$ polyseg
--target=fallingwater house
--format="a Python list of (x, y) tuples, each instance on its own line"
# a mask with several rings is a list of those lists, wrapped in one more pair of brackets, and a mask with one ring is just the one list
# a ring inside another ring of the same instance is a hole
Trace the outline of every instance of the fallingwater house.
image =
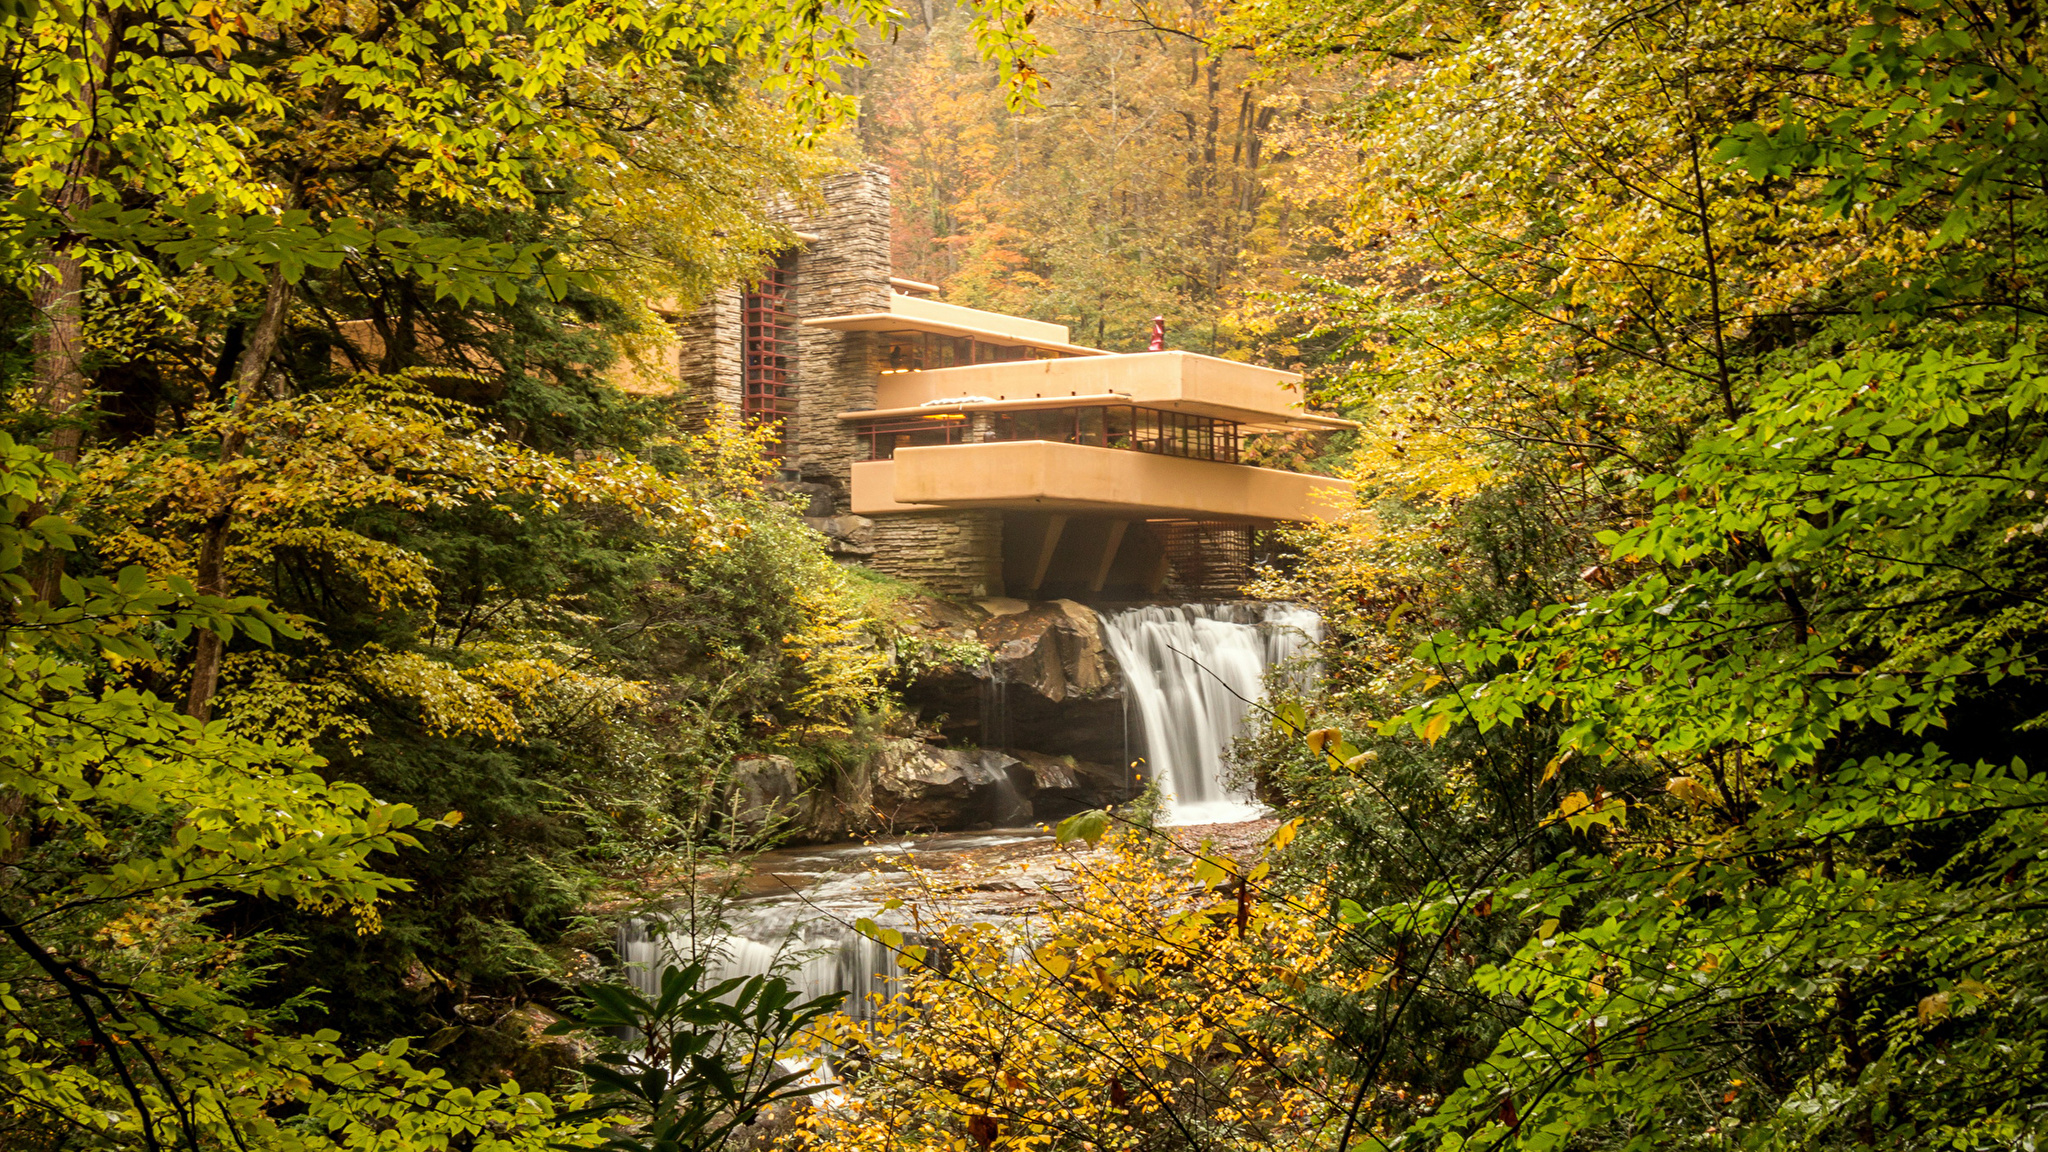
[(1067, 327), (938, 302), (935, 287), (891, 277), (889, 177), (863, 168), (826, 181), (823, 214), (791, 221), (804, 241), (751, 286), (724, 291), (690, 315), (677, 316), (673, 367), (682, 391), (702, 411), (775, 426), (783, 482), (811, 495), (810, 518), (841, 555), (955, 597), (1073, 598), (1087, 601), (1230, 597), (1246, 581), (1276, 524), (1327, 515), (1348, 499), (1348, 482), (1241, 464), (1244, 439), (1265, 432), (1349, 428), (1349, 422), (1300, 411), (1291, 373), (1176, 350), (1116, 355), (1072, 344)]
[[(1274, 673), (1308, 677), (1319, 623), (1308, 608), (1235, 600), (1276, 525), (1333, 513), (1350, 499), (1346, 481), (1245, 465), (1241, 452), (1249, 435), (1353, 426), (1298, 410), (1291, 373), (1176, 350), (1117, 355), (1073, 344), (1067, 327), (937, 302), (934, 287), (891, 277), (889, 178), (870, 168), (826, 181), (821, 215), (791, 220), (803, 242), (752, 285), (723, 292), (676, 324), (669, 380), (698, 412), (773, 427), (782, 486), (810, 496), (809, 518), (841, 556), (924, 585), (949, 600), (910, 597), (897, 606), (904, 631), (980, 641), (987, 660), (923, 670), (902, 691), (923, 729), (915, 736), (881, 736), (869, 760), (816, 784), (787, 755), (750, 755), (735, 763), (733, 813), (737, 823), (812, 842), (936, 829), (1007, 828), (1132, 799), (1156, 779), (1174, 824), (1246, 820), (1260, 811), (1227, 777), (1226, 753)], [(900, 977), (895, 951), (847, 926), (865, 914), (914, 935), (908, 912), (874, 911), (874, 890), (818, 886), (796, 895), (740, 903), (711, 955), (715, 978), (755, 975), (800, 957), (791, 974), (807, 996), (852, 992), (849, 1011), (866, 1020)], [(621, 926), (620, 953), (645, 991), (676, 954), (701, 955), (705, 942), (634, 919)]]

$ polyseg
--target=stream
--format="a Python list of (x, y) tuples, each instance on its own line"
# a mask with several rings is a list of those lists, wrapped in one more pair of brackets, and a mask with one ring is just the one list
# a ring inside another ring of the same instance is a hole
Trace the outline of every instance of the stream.
[[(663, 968), (695, 956), (705, 958), (713, 980), (781, 971), (806, 998), (847, 992), (846, 1012), (860, 1020), (873, 1018), (872, 994), (890, 997), (902, 972), (891, 950), (854, 930), (861, 918), (914, 935), (916, 905), (942, 899), (949, 915), (987, 919), (1016, 914), (1041, 901), (1048, 886), (1063, 883), (1064, 852), (1044, 826), (884, 838), (870, 842), (785, 848), (758, 856), (742, 889), (725, 909), (722, 929), (691, 925), (687, 909), (675, 909), (665, 928), (634, 920), (620, 926), (619, 949), (635, 984), (652, 992)], [(1277, 673), (1306, 680), (1317, 673), (1307, 662), (1321, 627), (1313, 611), (1288, 604), (1229, 603), (1138, 607), (1100, 614), (1103, 636), (1123, 675), (1143, 770), (1156, 776), (1166, 803), (1159, 824), (1174, 827), (1238, 824), (1263, 818), (1265, 809), (1227, 784), (1224, 756)], [(880, 907), (894, 895), (906, 903), (892, 912)], [(943, 882), (942, 895), (922, 885)]]
[[(1060, 855), (1049, 831), (1036, 825), (1021, 828), (879, 839), (875, 841), (780, 849), (757, 856), (748, 879), (725, 910), (723, 932), (691, 932), (685, 910), (677, 909), (666, 932), (651, 931), (647, 923), (629, 922), (621, 928), (620, 951), (635, 984), (648, 993), (657, 989), (659, 970), (694, 955), (705, 958), (711, 980), (780, 971), (807, 999), (835, 992), (847, 992), (846, 1012), (863, 1021), (875, 1014), (869, 993), (890, 995), (901, 970), (891, 950), (855, 931), (855, 922), (863, 918), (910, 933), (918, 929), (908, 908), (885, 912), (880, 906), (894, 895), (914, 902), (924, 895), (923, 878), (943, 877), (949, 909), (1000, 915), (1035, 900), (1035, 886), (995, 875), (1004, 865)], [(961, 892), (962, 876), (987, 877), (985, 892)]]

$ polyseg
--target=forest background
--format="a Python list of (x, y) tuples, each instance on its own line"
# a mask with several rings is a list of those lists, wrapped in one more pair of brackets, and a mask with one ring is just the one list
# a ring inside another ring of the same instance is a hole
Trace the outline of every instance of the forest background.
[[(2026, 757), (2038, 723), (2047, 457), (2038, 353), (2048, 151), (2032, 4), (1266, 3), (984, 10), (507, 4), (377, 8), (179, 3), (0, 5), (8, 91), (4, 582), (1, 1140), (18, 1148), (588, 1146), (638, 1090), (698, 1148), (737, 1141), (719, 1076), (760, 1071), (802, 1025), (836, 1043), (851, 1096), (775, 1137), (819, 1148), (2012, 1148), (2041, 1142), (2048, 1029), (2041, 977), (2048, 794)], [(586, 1080), (535, 1035), (603, 965), (608, 918), (734, 845), (719, 817), (725, 768), (739, 750), (784, 749), (821, 774), (891, 713), (887, 585), (837, 567), (762, 479), (744, 431), (692, 429), (632, 381), (659, 303), (732, 280), (785, 242), (760, 205), (863, 149), (895, 173), (900, 274), (941, 283), (948, 299), (1071, 324), (1079, 339), (1127, 351), (1162, 314), (1173, 346), (1303, 368), (1312, 400), (1362, 421), (1354, 439), (1267, 448), (1356, 478), (1361, 506), (1296, 538), (1300, 561), (1258, 591), (1315, 603), (1329, 627), (1321, 691), (1280, 701), (1234, 759), (1286, 820), (1257, 860), (1167, 851), (1141, 811), (1090, 814), (1063, 829), (1095, 849), (1075, 895), (1035, 919), (1029, 948), (985, 925), (936, 923), (921, 942), (876, 930), (917, 971), (910, 999), (869, 1033), (769, 1005), (717, 1050), (701, 995), (596, 1005), (665, 1039), (595, 1114), (577, 1111)]]

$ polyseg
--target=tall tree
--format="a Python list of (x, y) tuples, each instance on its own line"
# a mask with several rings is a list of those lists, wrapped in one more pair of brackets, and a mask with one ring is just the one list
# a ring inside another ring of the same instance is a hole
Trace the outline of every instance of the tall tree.
[[(508, 782), (506, 811), (544, 826), (487, 827), (480, 858), (513, 844), (483, 922), (499, 940), (562, 930), (565, 882), (522, 904), (505, 875), (532, 863), (535, 843), (576, 849), (557, 875), (588, 863), (601, 821), (560, 802), (622, 797), (645, 812), (662, 766), (616, 746), (648, 690), (563, 639), (603, 633), (570, 604), (610, 565), (624, 602), (664, 575), (650, 558), (716, 550), (745, 530), (713, 510), (712, 483), (651, 462), (672, 429), (601, 379), (638, 319), (642, 347), (659, 345), (654, 309), (738, 272), (783, 238), (758, 200), (810, 169), (789, 153), (846, 111), (831, 80), (857, 57), (856, 35), (892, 18), (881, 4), (821, 11), (766, 3), (394, 6), (81, 3), (11, 4), (0, 15), (7, 98), (0, 157), (21, 192), (0, 206), (6, 267), (25, 371), (10, 380), (9, 428), (48, 442), (54, 456), (6, 442), (5, 578), (7, 878), (0, 891), (11, 1042), (0, 1079), (12, 1146), (219, 1147), (584, 1142), (595, 1128), (516, 1088), (447, 1088), (447, 1075), (496, 1082), (504, 1066), (411, 1067), (384, 1020), (350, 1037), (293, 1023), (313, 1013), (305, 989), (260, 990), (299, 943), (344, 915), (343, 939), (373, 936), (433, 861), (446, 865), (460, 817), (427, 820), (362, 785), (421, 778), (435, 753), (481, 770), (441, 773), (428, 783)], [(828, 587), (808, 583), (823, 555), (794, 530), (787, 596), (765, 662), (822, 714), (840, 717), (874, 676), (841, 660), (855, 648)], [(563, 741), (603, 734), (543, 796), (540, 728)], [(402, 748), (410, 773), (365, 771), (354, 747), (371, 725)], [(1028, 80), (1020, 12), (989, 6), (986, 30)], [(474, 575), (476, 620), (439, 614), (447, 580)], [(526, 546), (515, 589), (486, 583)], [(790, 672), (798, 645), (815, 648), (821, 675)], [(604, 776), (627, 759), (644, 771), (626, 786)], [(261, 590), (288, 604), (289, 616), (238, 593)], [(365, 861), (393, 851), (404, 861), (384, 872)], [(415, 925), (448, 906), (422, 897)], [(508, 903), (532, 918), (508, 929)]]
[(896, 263), (902, 275), (943, 284), (951, 300), (1067, 323), (1078, 340), (1120, 349), (1143, 346), (1154, 314), (1167, 316), (1172, 346), (1207, 352), (1244, 351), (1242, 307), (1249, 294), (1285, 281), (1286, 256), (1297, 250), (1299, 221), (1276, 214), (1268, 191), (1293, 173), (1291, 157), (1270, 145), (1304, 95), (1285, 74), (1270, 74), (1217, 30), (1217, 11), (1198, 4), (1168, 14), (1142, 4), (1047, 8), (1031, 26), (1055, 54), (1042, 66), (1047, 96), (1033, 108), (1009, 108), (974, 52), (965, 18), (956, 12), (876, 53), (877, 65), (863, 86), (865, 142), (892, 167), (897, 212)]

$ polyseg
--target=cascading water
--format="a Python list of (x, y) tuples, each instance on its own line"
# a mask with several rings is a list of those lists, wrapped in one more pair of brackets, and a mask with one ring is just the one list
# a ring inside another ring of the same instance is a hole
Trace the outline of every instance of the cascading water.
[(761, 858), (757, 878), (774, 883), (779, 892), (736, 900), (725, 908), (721, 930), (692, 932), (683, 923), (633, 919), (619, 926), (618, 947), (631, 981), (646, 994), (658, 993), (661, 971), (702, 959), (710, 982), (770, 973), (784, 977), (804, 1001), (837, 992), (846, 993), (845, 1012), (864, 1023), (876, 1015), (875, 997), (890, 998), (898, 994), (902, 972), (894, 950), (856, 930), (856, 921), (866, 918), (918, 940), (917, 926), (908, 911), (878, 908), (893, 893), (916, 899), (920, 883), (895, 860), (914, 856), (921, 866), (941, 870), (965, 854), (980, 854), (1034, 842), (1040, 835), (1011, 833), (943, 834), (923, 840), (772, 852)]
[(980, 743), (984, 748), (1005, 749), (1011, 747), (1011, 729), (1007, 674), (1002, 665), (985, 659), (981, 666), (982, 699), (981, 708)]
[(705, 962), (708, 982), (770, 974), (783, 976), (799, 994), (799, 1002), (837, 992), (847, 993), (844, 1012), (865, 1022), (875, 1015), (874, 994), (889, 998), (902, 974), (895, 955), (888, 947), (853, 930), (854, 919), (874, 915), (875, 887), (864, 874), (825, 881), (798, 896), (742, 902), (731, 909), (726, 932), (694, 935), (644, 921), (631, 921), (620, 927), (620, 952), (633, 983), (650, 996), (658, 992), (661, 971), (699, 959)]
[[(1199, 824), (1256, 818), (1259, 808), (1223, 784), (1224, 756), (1277, 668), (1293, 665), (1304, 678), (1314, 673), (1301, 662), (1320, 633), (1319, 619), (1308, 609), (1282, 604), (1234, 603), (1135, 608), (1101, 615), (1103, 637), (1124, 674), (1127, 702), (1146, 763), (1171, 801), (1168, 824)], [(652, 994), (663, 969), (702, 958), (713, 981), (773, 972), (785, 976), (804, 998), (847, 992), (846, 1011), (859, 1020), (873, 1019), (874, 998), (896, 995), (902, 971), (892, 950), (854, 930), (854, 921), (866, 917), (914, 936), (915, 926), (904, 913), (878, 910), (900, 873), (867, 874), (876, 858), (914, 852), (927, 866), (942, 867), (956, 852), (972, 854), (1033, 841), (1042, 834), (986, 833), (945, 835), (917, 841), (769, 853), (757, 875), (784, 885), (776, 894), (740, 900), (727, 909), (723, 931), (694, 934), (644, 920), (621, 926), (619, 950), (635, 983)], [(995, 669), (989, 669), (983, 716), (987, 746), (1006, 746), (1012, 734), (1007, 685)]]
[(1269, 670), (1304, 658), (1320, 635), (1320, 620), (1312, 610), (1289, 604), (1229, 603), (1139, 607), (1102, 615), (1103, 634), (1124, 675), (1127, 697), (1137, 709), (1147, 768), (1169, 801), (1168, 823), (1182, 825), (1255, 819), (1260, 809), (1247, 798), (1233, 793), (1222, 780), (1225, 755), (1254, 706), (1264, 698)]

